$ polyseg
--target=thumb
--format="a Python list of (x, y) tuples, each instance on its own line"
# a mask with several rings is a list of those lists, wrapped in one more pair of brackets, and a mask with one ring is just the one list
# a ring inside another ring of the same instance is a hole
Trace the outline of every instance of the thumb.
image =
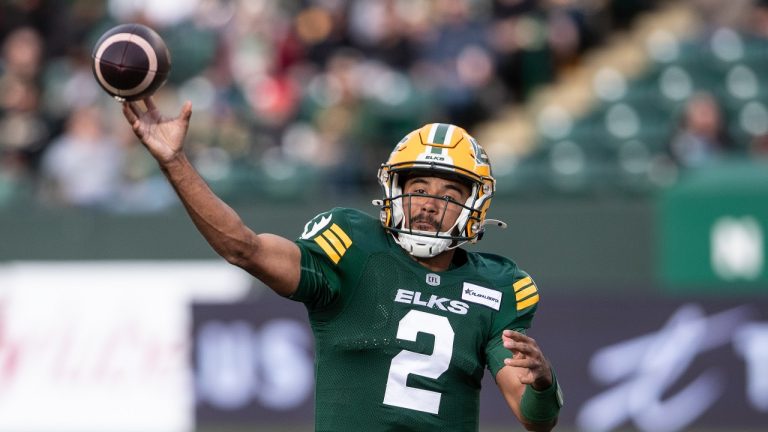
[(188, 122), (190, 118), (192, 113), (192, 105), (191, 101), (186, 101), (182, 107), (181, 110), (179, 117), (183, 120)]

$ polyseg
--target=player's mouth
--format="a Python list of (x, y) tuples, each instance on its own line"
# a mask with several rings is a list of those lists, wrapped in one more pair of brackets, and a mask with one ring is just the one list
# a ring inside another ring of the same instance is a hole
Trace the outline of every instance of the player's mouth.
[(411, 223), (412, 229), (421, 231), (425, 231), (438, 232), (440, 229), (440, 224), (433, 220), (428, 217), (417, 217), (412, 218)]

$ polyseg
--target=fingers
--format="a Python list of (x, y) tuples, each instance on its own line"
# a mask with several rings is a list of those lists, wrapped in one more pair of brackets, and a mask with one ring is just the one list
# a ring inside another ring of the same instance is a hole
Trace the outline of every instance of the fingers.
[(504, 330), (502, 334), (503, 346), (513, 354), (511, 358), (504, 359), (504, 364), (511, 367), (518, 368), (518, 377), (521, 383), (533, 385), (537, 385), (541, 388), (547, 388), (551, 383), (551, 370), (545, 357), (534, 339), (521, 333), (510, 330)]
[(522, 341), (533, 340), (530, 337), (522, 333), (512, 330), (506, 329), (505, 331), (504, 329), (502, 336), (504, 337), (513, 339), (518, 341)]
[(124, 102), (122, 108), (123, 114), (133, 129), (135, 133), (138, 133), (139, 125), (139, 119), (141, 115), (140, 109), (134, 103), (130, 102)]
[(157, 108), (151, 95), (142, 100), (144, 103), (148, 111), (153, 111), (157, 110)]
[(132, 123), (140, 118), (142, 114), (142, 112), (140, 108), (136, 102), (123, 102), (123, 110), (124, 114), (128, 119)]
[(523, 357), (508, 358), (504, 360), (504, 364), (508, 366), (518, 367), (522, 368), (531, 369), (535, 369), (541, 365), (541, 362), (536, 360), (532, 358), (521, 356)]
[(124, 116), (128, 121), (132, 125), (138, 118), (129, 106), (130, 102), (124, 102), (122, 105), (122, 111)]
[(534, 355), (540, 351), (536, 347), (529, 344), (510, 341), (508, 340), (503, 343), (504, 347), (513, 352), (520, 353), (527, 355)]
[(515, 331), (509, 330), (505, 330), (502, 336), (503, 342), (503, 346), (507, 349), (514, 352), (524, 354), (528, 356), (541, 356), (540, 350), (534, 339)]
[[(159, 119), (160, 114), (152, 96), (148, 96), (142, 100), (146, 106), (147, 110), (153, 117), (158, 117)], [(179, 116), (180, 119), (187, 121), (190, 119), (192, 111), (192, 105), (191, 101), (186, 101), (182, 107)]]

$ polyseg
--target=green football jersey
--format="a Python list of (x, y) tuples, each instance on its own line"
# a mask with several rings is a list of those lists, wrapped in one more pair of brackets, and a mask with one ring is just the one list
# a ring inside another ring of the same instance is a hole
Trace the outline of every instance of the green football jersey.
[(419, 264), (398, 245), (377, 219), (355, 210), (337, 208), (317, 216), (307, 224), (298, 244), (301, 250), (301, 282), (292, 299), (303, 302), (307, 307), (316, 345), (316, 370), (315, 419), (317, 431), (478, 431), (480, 382), (486, 367), (495, 375), (511, 353), (503, 347), (501, 335), (504, 329), (523, 331), (529, 327), (539, 300), (536, 286), (529, 276), (508, 259), (495, 255), (457, 251), (458, 264), (447, 271), (433, 272)]

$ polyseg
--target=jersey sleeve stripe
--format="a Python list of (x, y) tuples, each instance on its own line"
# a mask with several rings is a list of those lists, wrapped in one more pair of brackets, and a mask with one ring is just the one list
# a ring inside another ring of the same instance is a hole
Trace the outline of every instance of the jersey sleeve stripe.
[(338, 263), (341, 257), (333, 248), (327, 241), (326, 239), (321, 236), (317, 236), (314, 240), (322, 249), (335, 264), (339, 264)]
[(331, 244), (340, 257), (343, 257), (346, 252), (347, 248), (343, 245), (340, 239), (329, 229), (323, 232), (322, 236)]
[(334, 222), (330, 228), (341, 240), (348, 249), (352, 244), (353, 243), (349, 236), (336, 224)]
[(516, 300), (519, 301), (537, 292), (536, 286), (534, 285), (530, 285), (530, 286), (515, 293)]
[(539, 296), (540, 295), (536, 294), (532, 296), (521, 302), (517, 302), (517, 310), (519, 311), (534, 305), (539, 302)]
[(533, 282), (530, 276), (529, 276), (519, 280), (513, 284), (513, 287), (516, 292), (524, 288), (533, 283)]

